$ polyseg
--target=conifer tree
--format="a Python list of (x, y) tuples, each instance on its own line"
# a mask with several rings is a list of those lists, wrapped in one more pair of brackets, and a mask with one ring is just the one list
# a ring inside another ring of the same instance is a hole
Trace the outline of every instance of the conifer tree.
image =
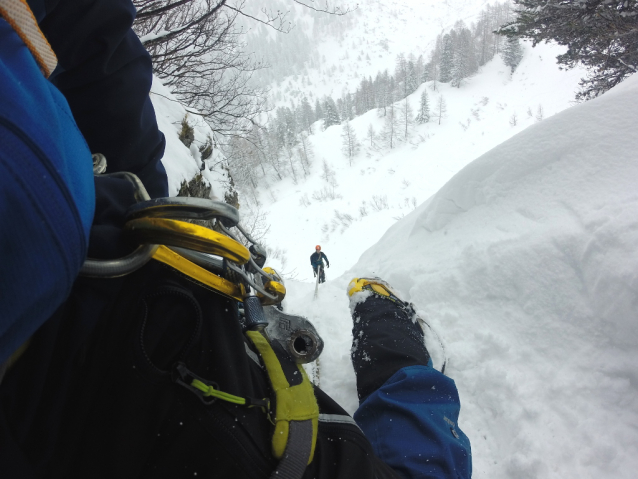
[(324, 118), (324, 114), (323, 109), (319, 100), (320, 99), (317, 99), (315, 105), (315, 120), (325, 119)]
[(315, 119), (315, 114), (306, 96), (304, 96), (301, 102), (300, 109), (300, 123), (305, 130), (310, 134), (312, 134), (312, 130), (311, 126)]
[(375, 81), (376, 85), (376, 90), (377, 106), (380, 116), (386, 116), (387, 107), (393, 103), (394, 99), (394, 86), (390, 76), (386, 69), (383, 73), (379, 73)]
[(451, 75), (451, 84), (456, 87), (460, 87), (463, 80), (475, 73), (478, 67), (474, 51), (474, 46), (471, 32), (466, 28), (461, 28), (457, 36), (457, 44), (455, 50)]
[(502, 56), (504, 63), (511, 68), (511, 73), (513, 73), (520, 62), (522, 58), (523, 54), (522, 45), (521, 47), (520, 40), (516, 37), (508, 37), (504, 46)]
[(430, 118), (429, 100), (428, 99), (427, 91), (424, 89), (421, 96), (420, 101), (420, 105), (418, 113), (416, 117), (416, 122), (420, 124), (429, 122)]
[(442, 44), (442, 48), (440, 60), (440, 66), (439, 81), (443, 83), (449, 83), (452, 79), (452, 74), (454, 58), (454, 48), (452, 38), (449, 34), (443, 36)]
[(556, 57), (559, 64), (571, 68), (580, 63), (590, 70), (588, 76), (580, 81), (581, 89), (576, 98), (585, 100), (595, 97), (611, 88), (638, 70), (638, 2), (634, 0), (580, 0), (568, 1), (546, 0), (513, 0), (517, 7), (516, 18), (499, 29), (498, 33), (510, 36), (532, 39), (534, 45), (552, 40), (567, 47), (567, 52)]
[(418, 87), (420, 83), (419, 76), (417, 72), (417, 67), (413, 60), (409, 60), (407, 64), (407, 76), (406, 78), (408, 95), (409, 94), (413, 93)]
[(340, 124), (340, 120), (338, 112), (337, 107), (332, 97), (326, 97), (323, 106), (325, 111), (324, 114), (324, 129), (334, 125)]

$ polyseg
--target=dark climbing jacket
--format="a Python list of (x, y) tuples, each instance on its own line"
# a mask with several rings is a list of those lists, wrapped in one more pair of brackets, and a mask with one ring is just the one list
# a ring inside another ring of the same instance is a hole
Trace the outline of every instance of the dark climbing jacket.
[(323, 262), (325, 259), (326, 264), (329, 265), (329, 262), (327, 256), (322, 252), (315, 252), (310, 256), (310, 260), (311, 264), (315, 270), (319, 265), (323, 266)]

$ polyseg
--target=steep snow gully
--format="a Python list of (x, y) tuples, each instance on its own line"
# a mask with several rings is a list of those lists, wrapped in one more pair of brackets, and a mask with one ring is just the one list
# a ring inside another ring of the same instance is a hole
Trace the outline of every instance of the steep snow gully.
[(638, 121), (638, 77), (634, 77), (597, 99), (571, 108), (530, 127), (470, 163), (424, 204), (389, 229), (377, 244), (364, 252), (357, 264), (339, 278), (322, 285), (319, 300), (312, 302), (312, 284), (289, 281), (288, 310), (309, 316), (327, 343), (320, 361), (320, 385), (352, 412), (357, 406), (353, 372), (349, 359), (351, 335), (345, 287), (353, 276), (380, 275), (404, 294), (443, 338), (450, 360), (447, 372), (456, 381), (463, 405), (459, 422), (472, 441), (475, 478), (634, 478), (638, 469), (638, 324), (638, 187), (638, 137), (634, 130)]

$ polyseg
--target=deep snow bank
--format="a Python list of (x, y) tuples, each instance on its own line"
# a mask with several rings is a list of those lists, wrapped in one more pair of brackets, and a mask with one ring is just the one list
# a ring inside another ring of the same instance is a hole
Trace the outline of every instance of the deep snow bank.
[(570, 109), (529, 128), (479, 158), (455, 175), (434, 197), (391, 228), (378, 243), (363, 254), (357, 265), (340, 277), (321, 286), (319, 300), (313, 301), (311, 284), (289, 284), (288, 309), (309, 316), (327, 342), (320, 364), (321, 386), (351, 412), (357, 407), (353, 373), (349, 358), (351, 322), (344, 288), (353, 276), (378, 275), (388, 280), (410, 300), (443, 337), (450, 359), (448, 374), (456, 380), (462, 403), (460, 425), (472, 440), (475, 478), (634, 478), (638, 467), (638, 320), (638, 137), (634, 134), (638, 116), (638, 75), (598, 99)]
[(449, 373), (457, 382), (464, 408), (459, 422), (472, 441), (476, 477), (504, 478), (539, 477), (635, 477), (638, 466), (638, 317), (638, 137), (634, 132), (638, 121), (638, 75), (596, 100), (575, 107), (531, 127), (469, 164), (443, 187), (429, 202), (390, 229), (378, 244), (368, 250), (346, 276), (377, 274), (391, 282), (419, 307), (444, 338), (451, 358)]

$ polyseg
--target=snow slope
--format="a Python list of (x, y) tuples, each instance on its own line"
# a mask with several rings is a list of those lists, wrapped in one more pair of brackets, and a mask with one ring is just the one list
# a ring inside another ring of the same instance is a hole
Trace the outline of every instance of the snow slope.
[[(288, 260), (285, 265), (275, 262), (274, 266), (298, 274), (297, 279), (311, 281), (312, 275), (308, 259), (316, 244), (321, 244), (331, 262), (328, 277), (336, 277), (353, 265), (363, 251), (374, 244), (389, 227), (435, 193), (457, 172), (475, 158), (529, 126), (539, 122), (536, 118), (540, 104), (545, 118), (570, 107), (582, 70), (560, 71), (553, 58), (563, 50), (553, 45), (540, 45), (534, 49), (525, 44), (525, 56), (514, 74), (496, 57), (459, 89), (440, 83), (434, 92), (431, 83), (424, 84), (408, 98), (414, 112), (418, 108), (422, 90), (427, 90), (432, 111), (441, 94), (447, 105), (447, 112), (439, 125), (434, 118), (428, 123), (415, 127), (407, 142), (399, 141), (391, 151), (378, 138), (373, 149), (365, 136), (371, 125), (378, 134), (383, 128), (384, 119), (374, 110), (350, 122), (363, 146), (351, 165), (342, 152), (341, 125), (336, 125), (322, 131), (318, 123), (309, 139), (314, 151), (314, 163), (310, 177), (295, 184), (290, 176), (283, 181), (270, 184), (271, 193), (264, 191), (261, 204), (271, 226), (266, 242), (285, 251)], [(337, 184), (335, 199), (320, 201), (312, 197), (329, 186), (321, 177), (324, 161), (334, 170)], [(373, 196), (385, 197), (388, 206), (375, 212)], [(336, 220), (335, 212), (349, 215), (354, 219), (348, 226)], [(517, 114), (517, 126), (510, 125), (512, 114)], [(301, 204), (304, 198), (311, 200), (305, 206)], [(367, 216), (362, 216), (361, 207), (365, 208)]]
[(349, 360), (350, 320), (344, 287), (353, 276), (379, 275), (403, 293), (443, 338), (450, 360), (447, 372), (457, 382), (463, 406), (459, 423), (473, 443), (474, 478), (634, 478), (638, 469), (638, 328), (635, 320), (638, 309), (638, 175), (636, 123), (638, 119), (638, 75), (599, 98), (572, 108), (532, 126), (470, 163), (443, 186), (433, 198), (396, 224), (341, 277), (321, 287), (319, 301), (312, 302), (312, 285), (289, 283), (288, 309), (311, 317), (327, 344), (320, 361), (320, 385), (351, 411), (356, 407), (354, 376)]
[[(272, 86), (272, 96), (279, 102), (277, 106), (289, 104), (290, 100), (298, 101), (306, 94), (313, 104), (315, 100), (329, 94), (336, 99), (345, 91), (354, 92), (363, 77), (374, 76), (387, 68), (392, 74), (397, 54), (423, 56), (426, 62), (435, 44), (436, 36), (443, 31), (449, 31), (457, 21), (462, 20), (468, 25), (477, 20), (480, 13), (489, 2), (482, 0), (365, 0), (361, 1), (336, 2), (344, 6), (349, 6), (355, 9), (343, 17), (312, 12), (304, 7), (290, 8), (289, 17), (300, 32), (312, 38), (314, 48), (309, 54), (309, 60), (302, 71), (294, 70), (288, 77)], [(289, 9), (291, 3), (285, 3), (284, 11)], [(318, 22), (325, 26), (316, 29)], [(295, 48), (294, 44), (287, 47)]]

